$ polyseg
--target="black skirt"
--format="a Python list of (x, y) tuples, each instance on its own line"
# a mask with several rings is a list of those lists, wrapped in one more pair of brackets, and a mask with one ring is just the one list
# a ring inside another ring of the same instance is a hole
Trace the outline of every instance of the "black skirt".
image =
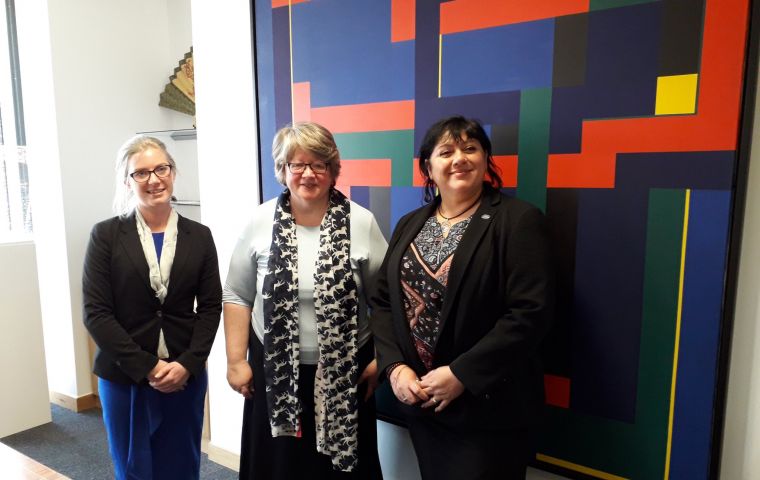
[(503, 430), (486, 431), (469, 429), (465, 426), (458, 428), (420, 416), (406, 416), (411, 439), (417, 456), (422, 480), (525, 480), (528, 462), (535, 456), (535, 433), (529, 429)]
[[(377, 447), (376, 418), (374, 396), (367, 403), (363, 400), (366, 390), (366, 384), (359, 385), (357, 392), (359, 402), (358, 419), (359, 423), (358, 430), (359, 459), (358, 467), (349, 473), (334, 470), (328, 456), (317, 452), (313, 400), (316, 365), (300, 365), (298, 395), (303, 409), (301, 417), (302, 437), (272, 437), (268, 417), (263, 364), (263, 345), (251, 330), (249, 337), (249, 362), (253, 370), (254, 384), (253, 398), (245, 400), (241, 449), (240, 479), (260, 480), (317, 479), (382, 479)], [(359, 350), (359, 373), (374, 359), (374, 344), (370, 341)]]

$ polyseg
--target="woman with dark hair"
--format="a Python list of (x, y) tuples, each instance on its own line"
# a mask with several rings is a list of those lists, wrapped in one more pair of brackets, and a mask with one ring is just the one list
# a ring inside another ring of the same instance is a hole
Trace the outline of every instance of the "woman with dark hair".
[(457, 115), (437, 122), (426, 133), (419, 152), (419, 168), (426, 181), (426, 200), (430, 203), (400, 218), (390, 241), (388, 251), (378, 274), (373, 298), (372, 329), (375, 335), (379, 371), (388, 378), (410, 432), (423, 479), (524, 479), (527, 464), (534, 454), (533, 431), (543, 406), (543, 378), (537, 350), (552, 317), (553, 282), (542, 212), (530, 204), (504, 195), (499, 190), (502, 184), (492, 157), (491, 142), (480, 123)]
[(373, 215), (334, 188), (340, 171), (339, 153), (331, 132), (313, 122), (299, 122), (280, 129), (272, 142), (276, 178), (286, 187), (280, 196), (256, 207), (234, 250), (224, 290), (224, 317), (228, 370), (227, 379), (231, 387), (245, 397), (240, 472), (240, 479), (382, 479), (377, 449), (374, 391), (378, 377), (367, 307), (367, 293), (372, 277), (381, 264), (387, 244)]
[(115, 217), (98, 223), (93, 227), (84, 263), (83, 284), (84, 323), (97, 346), (93, 371), (98, 376), (99, 394), (116, 479), (199, 479), (201, 439), (207, 381), (206, 363), (220, 320), (222, 294), (216, 250), (210, 230), (205, 226), (178, 215), (171, 204), (177, 165), (163, 143), (156, 138), (139, 135), (127, 141), (118, 152), (116, 163), (116, 194), (114, 200)]

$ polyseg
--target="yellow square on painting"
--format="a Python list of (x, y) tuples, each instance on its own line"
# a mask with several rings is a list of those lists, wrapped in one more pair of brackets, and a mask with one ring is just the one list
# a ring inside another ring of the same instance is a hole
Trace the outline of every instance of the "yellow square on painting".
[(682, 114), (691, 114), (695, 113), (698, 78), (698, 74), (687, 74), (685, 75), (663, 76), (657, 78), (657, 85), (655, 115)]

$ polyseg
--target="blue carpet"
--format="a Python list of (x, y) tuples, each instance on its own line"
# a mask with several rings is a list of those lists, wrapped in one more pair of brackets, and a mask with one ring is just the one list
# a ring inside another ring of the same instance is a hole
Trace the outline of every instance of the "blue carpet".
[[(51, 404), (52, 422), (0, 439), (1, 442), (46, 466), (74, 480), (101, 480), (114, 478), (100, 408), (77, 413)], [(238, 478), (237, 472), (208, 460), (208, 456), (202, 453), (200, 478), (206, 480), (230, 480)]]

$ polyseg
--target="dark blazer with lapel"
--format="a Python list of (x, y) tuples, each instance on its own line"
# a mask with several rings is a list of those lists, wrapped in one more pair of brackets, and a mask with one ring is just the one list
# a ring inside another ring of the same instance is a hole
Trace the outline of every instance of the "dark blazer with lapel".
[(167, 295), (161, 305), (149, 283), (149, 269), (138, 235), (134, 213), (124, 217), (115, 217), (96, 224), (92, 230), (84, 262), (83, 285), (84, 323), (97, 346), (93, 371), (101, 378), (120, 383), (142, 382), (158, 361), (157, 354), (159, 332), (162, 327), (171, 359), (178, 361), (194, 376), (202, 372), (217, 330), (221, 312), (221, 287), (216, 250), (210, 230), (206, 226), (180, 216), (178, 220), (178, 236)]
[[(532, 425), (542, 410), (544, 398), (542, 369), (538, 356), (538, 348), (553, 315), (553, 279), (548, 242), (542, 213), (531, 204), (506, 196), (484, 183), (483, 198), (455, 252), (448, 278), (448, 284), (441, 312), (442, 324), (434, 355), (434, 367), (448, 365), (467, 390), (441, 413), (397, 403), (405, 415), (423, 415), (444, 423), (475, 428), (520, 428)], [(435, 213), (439, 199), (411, 213), (400, 219), (393, 233), (384, 262), (378, 274), (374, 293), (371, 325), (375, 338), (379, 369), (382, 373), (391, 363), (404, 362), (422, 376), (426, 371), (413, 345), (404, 312), (400, 278), (401, 258), (428, 218)]]

